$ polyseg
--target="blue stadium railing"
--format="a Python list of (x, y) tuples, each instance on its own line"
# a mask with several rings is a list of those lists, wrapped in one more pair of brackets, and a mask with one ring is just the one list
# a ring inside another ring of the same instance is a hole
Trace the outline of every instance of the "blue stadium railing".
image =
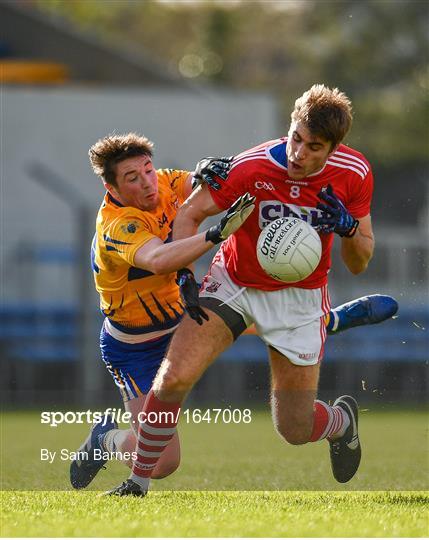
[[(78, 356), (77, 331), (77, 321), (78, 315), (76, 309), (70, 306), (36, 305), (31, 306), (15, 305), (4, 305), (0, 310), (0, 343), (2, 354), (12, 361), (43, 362), (75, 362)], [(401, 307), (397, 318), (378, 325), (356, 328), (327, 339), (325, 354), (325, 361), (347, 360), (352, 361), (393, 362), (429, 362), (429, 308)], [(252, 335), (241, 337), (226, 351), (220, 357), (220, 361), (235, 362), (251, 361), (256, 362), (266, 360), (266, 346), (259, 337)]]
[(2, 354), (12, 361), (43, 362), (76, 362), (78, 357), (77, 336), (77, 310), (70, 306), (34, 305), (5, 305), (0, 308), (0, 343)]

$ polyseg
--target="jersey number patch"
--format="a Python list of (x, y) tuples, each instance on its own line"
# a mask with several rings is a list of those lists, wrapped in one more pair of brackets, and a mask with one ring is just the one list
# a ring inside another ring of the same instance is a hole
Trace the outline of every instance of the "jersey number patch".
[(162, 229), (164, 225), (164, 224), (168, 222), (168, 219), (164, 212), (161, 219), (158, 219), (158, 225), (160, 229)]
[(293, 198), (299, 198), (300, 196), (300, 186), (294, 186), (296, 185), (292, 186), (291, 185), (290, 192), (290, 196)]

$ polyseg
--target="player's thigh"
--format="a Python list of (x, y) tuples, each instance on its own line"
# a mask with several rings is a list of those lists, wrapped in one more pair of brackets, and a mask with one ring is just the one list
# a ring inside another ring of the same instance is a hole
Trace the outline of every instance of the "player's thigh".
[(210, 319), (199, 325), (187, 315), (182, 320), (172, 339), (160, 369), (154, 381), (153, 389), (157, 392), (167, 385), (183, 386), (185, 388), (193, 385), (201, 376), (210, 364), (228, 347), (233, 343), (233, 334), (221, 316), (206, 308), (204, 308)]
[(305, 366), (316, 364), (320, 361), (323, 355), (326, 332), (324, 320), (325, 313), (328, 304), (326, 300), (325, 288), (317, 289), (300, 289), (291, 287), (286, 289), (271, 291), (250, 290), (247, 296), (249, 307), (253, 315), (257, 331), (263, 341), (289, 359), (293, 364)]
[(217, 252), (208, 273), (205, 277), (200, 292), (200, 305), (209, 316), (209, 320), (199, 325), (186, 314), (173, 337), (165, 358), (154, 382), (154, 389), (158, 394), (167, 386), (177, 380), (178, 386), (182, 382), (184, 387), (192, 385), (197, 381), (207, 368), (246, 328), (251, 323), (246, 321), (240, 307), (233, 299), (245, 290), (232, 282), (226, 271), (221, 252)]
[(302, 426), (306, 429), (311, 429), (313, 418), (313, 405), (317, 395), (320, 367), (319, 363), (311, 365), (297, 365), (293, 363), (286, 357), (278, 351), (271, 347), (269, 347), (271, 373), (272, 407), (273, 417), (275, 422), (278, 427)]

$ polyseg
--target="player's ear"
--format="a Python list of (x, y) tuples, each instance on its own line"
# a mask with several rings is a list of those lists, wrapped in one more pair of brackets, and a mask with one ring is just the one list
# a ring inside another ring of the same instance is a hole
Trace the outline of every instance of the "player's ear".
[(119, 192), (118, 192), (116, 187), (111, 184), (107, 183), (108, 182), (103, 182), (105, 188), (109, 193), (113, 197), (117, 199), (118, 197), (119, 199)]

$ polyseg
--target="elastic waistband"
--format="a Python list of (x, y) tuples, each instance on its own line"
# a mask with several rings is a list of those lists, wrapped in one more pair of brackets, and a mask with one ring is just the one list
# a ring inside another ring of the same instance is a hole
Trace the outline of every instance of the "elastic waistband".
[(168, 334), (172, 333), (177, 327), (179, 323), (177, 323), (174, 327), (162, 330), (146, 333), (140, 334), (130, 333), (124, 332), (112, 325), (111, 321), (106, 317), (103, 324), (105, 331), (115, 339), (122, 342), (131, 344), (140, 343), (153, 340)]

